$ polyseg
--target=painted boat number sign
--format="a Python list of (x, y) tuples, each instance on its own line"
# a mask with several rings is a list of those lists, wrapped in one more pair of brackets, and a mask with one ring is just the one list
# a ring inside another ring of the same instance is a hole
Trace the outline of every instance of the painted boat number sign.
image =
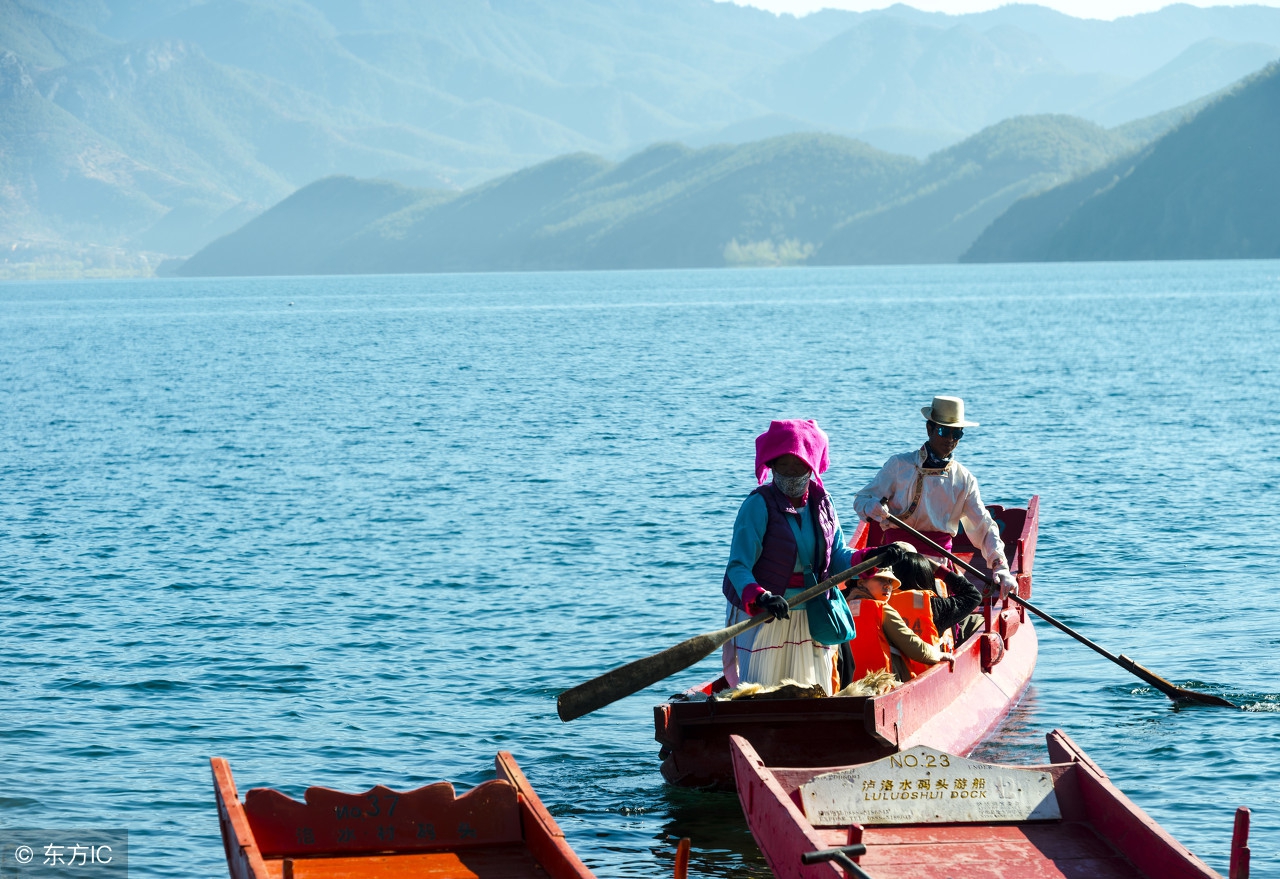
[(889, 824), (1047, 820), (1061, 818), (1050, 772), (980, 763), (919, 745), (907, 751), (865, 765), (817, 776), (800, 787), (802, 805), (813, 826), (834, 826), (855, 823), (870, 825)]

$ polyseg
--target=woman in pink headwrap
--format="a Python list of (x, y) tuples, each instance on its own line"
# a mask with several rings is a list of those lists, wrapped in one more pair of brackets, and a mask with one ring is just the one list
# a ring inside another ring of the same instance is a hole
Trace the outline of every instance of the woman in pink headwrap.
[[(772, 421), (768, 431), (756, 438), (755, 470), (758, 486), (744, 501), (736, 519), (723, 589), (729, 603), (727, 625), (766, 610), (776, 618), (724, 646), (724, 673), (731, 687), (742, 681), (773, 685), (787, 678), (806, 685), (819, 684), (829, 694), (837, 688), (836, 659), (838, 645), (854, 637), (854, 622), (843, 596), (835, 589), (789, 612), (787, 598), (855, 564), (870, 551), (854, 552), (847, 547), (836, 513), (819, 477), (828, 468), (828, 439), (813, 420)], [(892, 550), (882, 563), (891, 565), (896, 559)]]

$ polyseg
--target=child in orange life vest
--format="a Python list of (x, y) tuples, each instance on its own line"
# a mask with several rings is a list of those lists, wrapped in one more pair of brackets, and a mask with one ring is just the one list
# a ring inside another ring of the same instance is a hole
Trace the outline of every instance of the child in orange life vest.
[(899, 613), (888, 603), (893, 591), (902, 584), (890, 569), (874, 569), (863, 574), (846, 594), (858, 633), (850, 645), (855, 662), (854, 681), (859, 680), (869, 672), (891, 670), (899, 681), (908, 681), (912, 676), (905, 660), (912, 660), (928, 666), (954, 657), (917, 636)]
[(961, 643), (983, 626), (983, 617), (972, 614), (981, 602), (982, 596), (977, 587), (961, 574), (948, 569), (929, 557), (912, 551), (907, 553), (893, 564), (893, 570), (902, 585), (896, 587), (896, 592), (913, 591), (938, 593), (929, 598), (929, 616), (936, 632), (943, 635), (954, 628), (958, 636), (955, 643)]

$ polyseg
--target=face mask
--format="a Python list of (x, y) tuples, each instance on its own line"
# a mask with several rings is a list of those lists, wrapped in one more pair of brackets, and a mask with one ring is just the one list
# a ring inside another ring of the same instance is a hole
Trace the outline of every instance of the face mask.
[(787, 477), (774, 473), (773, 482), (776, 487), (789, 497), (796, 498), (803, 496), (810, 482), (811, 472), (807, 472), (801, 476)]

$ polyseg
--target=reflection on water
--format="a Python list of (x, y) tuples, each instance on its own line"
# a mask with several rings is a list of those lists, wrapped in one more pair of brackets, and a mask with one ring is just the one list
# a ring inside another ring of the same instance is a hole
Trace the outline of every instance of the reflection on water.
[(695, 844), (690, 861), (690, 872), (705, 876), (728, 877), (767, 877), (771, 874), (746, 826), (736, 793), (727, 792), (686, 790), (665, 784), (663, 797), (667, 819), (662, 827), (667, 840), (689, 837)]
[(1001, 724), (997, 732), (975, 748), (969, 756), (973, 759), (984, 762), (1029, 765), (1049, 762), (1045, 737), (1048, 730), (1042, 728), (1037, 721), (1040, 697), (1034, 681), (1026, 689), (1022, 698)]

